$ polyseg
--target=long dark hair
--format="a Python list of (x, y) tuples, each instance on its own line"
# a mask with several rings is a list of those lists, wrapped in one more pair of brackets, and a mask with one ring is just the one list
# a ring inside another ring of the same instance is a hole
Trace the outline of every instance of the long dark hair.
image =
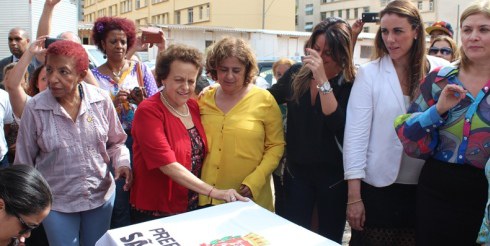
[(0, 198), (4, 201), (7, 214), (14, 215), (29, 215), (36, 214), (51, 206), (53, 199), (48, 183), (36, 169), (31, 166), (25, 165), (15, 165), (0, 170)]
[[(340, 18), (332, 17), (328, 17), (315, 26), (310, 37), (305, 45), (305, 55), (306, 53), (306, 48), (311, 48), (313, 47), (318, 36), (324, 35), (332, 53), (331, 58), (342, 68), (345, 81), (350, 82), (354, 82), (355, 68), (353, 64), (353, 55), (351, 41), (352, 41), (351, 36), (352, 30), (349, 24)], [(299, 98), (308, 90), (312, 74), (311, 70), (305, 66), (303, 66), (294, 77), (292, 88), (293, 93), (291, 99), (296, 102), (299, 102)]]

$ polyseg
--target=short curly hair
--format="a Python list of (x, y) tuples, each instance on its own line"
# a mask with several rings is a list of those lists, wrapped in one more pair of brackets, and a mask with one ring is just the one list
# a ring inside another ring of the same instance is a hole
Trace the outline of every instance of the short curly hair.
[[(195, 48), (185, 45), (179, 44), (175, 44), (169, 46), (166, 50), (159, 53), (157, 58), (155, 70), (157, 82), (157, 86), (161, 86), (163, 80), (167, 78), (170, 72), (170, 68), (172, 63), (177, 60), (195, 65), (199, 72), (197, 75), (198, 77), (201, 75), (203, 67), (203, 55), (200, 51)], [(197, 76), (195, 79), (197, 80)]]
[(46, 52), (46, 62), (48, 61), (49, 57), (55, 55), (66, 56), (75, 59), (75, 69), (77, 73), (81, 73), (87, 70), (89, 65), (89, 61), (88, 56), (85, 50), (81, 44), (72, 41), (66, 40), (59, 40), (59, 41), (52, 43), (49, 47)]
[(232, 57), (236, 57), (245, 67), (245, 77), (244, 86), (253, 81), (254, 77), (258, 74), (258, 70), (257, 63), (255, 55), (250, 47), (247, 42), (240, 38), (230, 37), (225, 37), (220, 40), (211, 47), (207, 54), (206, 65), (206, 71), (210, 73), (212, 77), (216, 82), (217, 78), (217, 69), (220, 64), (226, 59)]
[(127, 50), (131, 49), (134, 45), (136, 41), (136, 29), (135, 25), (133, 21), (125, 18), (113, 17), (99, 17), (95, 22), (92, 29), (92, 39), (94, 43), (100, 51), (105, 52), (102, 46), (102, 42), (106, 37), (109, 32), (113, 30), (122, 30), (126, 34), (127, 42)]

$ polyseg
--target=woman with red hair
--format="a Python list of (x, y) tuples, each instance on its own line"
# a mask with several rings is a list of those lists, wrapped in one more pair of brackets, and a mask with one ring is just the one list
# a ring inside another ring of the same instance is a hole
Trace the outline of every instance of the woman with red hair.
[(114, 200), (115, 182), (109, 170), (109, 163), (113, 164), (116, 170), (115, 179), (121, 176), (125, 176), (126, 190), (130, 187), (132, 180), (128, 150), (124, 144), (126, 137), (110, 97), (101, 89), (83, 82), (88, 69), (88, 58), (84, 49), (80, 44), (70, 41), (61, 40), (50, 45), (46, 53), (46, 69), (48, 84), (48, 89), (40, 93), (27, 102), (23, 113), (17, 141), (17, 152), (14, 164), (26, 164), (35, 166), (47, 181), (53, 193), (53, 202), (50, 214), (43, 223), (50, 245), (93, 245), (109, 228)]
[[(157, 88), (154, 77), (149, 68), (144, 64), (137, 61), (126, 59), (127, 53), (136, 43), (136, 34), (134, 22), (125, 18), (111, 17), (101, 17), (96, 20), (92, 32), (92, 37), (95, 44), (107, 57), (107, 62), (100, 66), (92, 70), (92, 72), (98, 81), (100, 88), (108, 91), (116, 108), (119, 118), (128, 137), (125, 144), (130, 151), (131, 161), (132, 159), (132, 151), (133, 139), (131, 133), (135, 110), (145, 97), (149, 97), (157, 92)], [(111, 228), (117, 228), (131, 224), (130, 217), (129, 193), (122, 190), (123, 183), (117, 182), (117, 191), (113, 217), (111, 224)]]

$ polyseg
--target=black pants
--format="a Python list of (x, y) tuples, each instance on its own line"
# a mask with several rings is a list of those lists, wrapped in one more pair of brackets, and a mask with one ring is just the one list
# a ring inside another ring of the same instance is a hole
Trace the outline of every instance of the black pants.
[(343, 179), (343, 175), (334, 174), (320, 169), (310, 168), (306, 168), (294, 171), (290, 168), (291, 173), (286, 170), (284, 174), (285, 202), (285, 218), (307, 229), (311, 229), (312, 214), (316, 203), (318, 210), (318, 220), (319, 224), (318, 233), (323, 236), (331, 240), (341, 243), (346, 220), (347, 185)]
[(462, 165), (447, 163), (433, 159), (429, 159), (425, 164), (420, 174), (417, 196), (417, 224), (416, 231), (417, 245), (476, 245), (476, 241), (481, 223), (484, 215), (484, 211), (487, 200), (487, 189), (488, 185), (484, 174), (484, 170), (467, 165)]

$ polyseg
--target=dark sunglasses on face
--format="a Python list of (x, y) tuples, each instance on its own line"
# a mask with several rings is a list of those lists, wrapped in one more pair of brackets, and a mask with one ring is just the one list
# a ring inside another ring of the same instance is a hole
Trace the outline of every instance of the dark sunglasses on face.
[(17, 218), (21, 224), (22, 225), (22, 229), (23, 230), (19, 231), (19, 235), (22, 235), (32, 231), (32, 230), (36, 229), (39, 225), (32, 226), (27, 224), (18, 214), (14, 214)]
[(431, 47), (429, 50), (429, 54), (431, 55), (435, 55), (440, 52), (441, 52), (442, 55), (449, 55), (453, 53), (451, 52), (453, 52), (451, 48), (443, 47), (444, 48)]

